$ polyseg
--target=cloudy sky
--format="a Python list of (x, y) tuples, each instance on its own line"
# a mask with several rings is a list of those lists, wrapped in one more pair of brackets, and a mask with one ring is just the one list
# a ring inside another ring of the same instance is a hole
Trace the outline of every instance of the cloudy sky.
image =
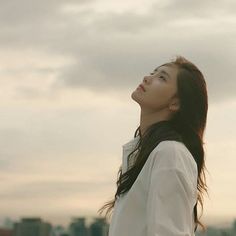
[(233, 187), (236, 180), (235, 168), (236, 164), (236, 131), (235, 127), (236, 115), (236, 98), (235, 94), (236, 82), (235, 72), (236, 60), (236, 2), (232, 0), (181, 1), (173, 0), (121, 0), (117, 1), (103, 0), (43, 0), (39, 1), (25, 0), (0, 1), (0, 84), (1, 88), (0, 97), (1, 114), (0, 119), (0, 222), (7, 216), (17, 221), (22, 217), (40, 216), (51, 223), (67, 225), (71, 217), (84, 215), (88, 217), (97, 216), (97, 210), (114, 195), (117, 172), (121, 163), (122, 145), (132, 138), (135, 130), (139, 126), (140, 106), (132, 100), (130, 96), (142, 79), (157, 66), (170, 60), (177, 55), (182, 55), (197, 65), (204, 75), (207, 83), (209, 100), (208, 120), (205, 136), (206, 163), (208, 170), (207, 175), (210, 197), (205, 196), (204, 213), (205, 223), (230, 222), (236, 215), (236, 192)]

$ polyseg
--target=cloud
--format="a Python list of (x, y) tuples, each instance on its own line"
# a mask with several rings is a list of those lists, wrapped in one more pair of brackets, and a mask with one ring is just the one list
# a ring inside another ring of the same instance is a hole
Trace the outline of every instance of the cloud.
[(53, 17), (59, 16), (60, 13), (63, 13), (63, 9), (68, 7), (72, 7), (77, 8), (91, 4), (94, 0), (49, 0), (36, 1), (24, 0), (18, 1), (12, 0), (8, 0), (10, 1), (5, 1), (1, 3), (0, 15), (1, 25), (8, 27), (11, 26), (16, 28), (20, 26), (27, 25), (36, 25), (42, 23), (46, 23), (49, 19), (53, 19)]
[[(141, 82), (144, 75), (158, 65), (169, 60), (176, 54), (182, 55), (196, 63), (204, 72), (208, 84), (211, 102), (216, 102), (222, 99), (229, 99), (234, 97), (235, 80), (227, 75), (231, 75), (235, 66), (235, 60), (228, 58), (234, 58), (233, 39), (236, 35), (233, 29), (234, 21), (232, 9), (236, 9), (234, 1), (220, 2), (205, 1), (201, 3), (190, 3), (186, 1), (172, 1), (168, 2), (160, 1), (153, 3), (145, 13), (140, 13), (130, 9), (123, 12), (116, 12), (110, 11), (99, 12), (93, 7), (94, 1), (42, 1), (35, 3), (25, 0), (20, 2), (14, 1), (5, 2), (1, 8), (1, 21), (2, 26), (1, 35), (1, 43), (2, 47), (18, 48), (44, 51), (49, 56), (62, 56), (72, 58), (71, 62), (56, 68), (49, 65), (44, 69), (35, 69), (40, 77), (44, 77), (54, 73), (54, 80), (45, 92), (27, 86), (23, 84), (19, 85), (16, 91), (25, 98), (39, 98), (48, 94), (50, 90), (62, 89), (63, 87), (71, 89), (75, 88), (86, 89), (102, 93), (108, 90), (120, 90), (128, 88)], [(12, 75), (17, 75), (17, 71), (11, 71)], [(222, 76), (227, 76), (227, 80), (222, 80)], [(27, 57), (27, 50), (24, 56)]]
[[(217, 170), (224, 158), (232, 165), (234, 135), (231, 131), (234, 119), (235, 93), (236, 83), (234, 77), (235, 59), (235, 14), (236, 6), (235, 1), (208, 1), (195, 2), (171, 0), (162, 0), (149, 2), (138, 0), (135, 6), (132, 0), (111, 1), (77, 0), (9, 1), (1, 2), (0, 15), (0, 44), (1, 52), (0, 85), (2, 89), (1, 97), (0, 150), (0, 178), (3, 182), (0, 193), (2, 213), (13, 215), (24, 212), (42, 214), (48, 210), (47, 214), (64, 215), (70, 211), (74, 213), (94, 209), (110, 195), (120, 163), (121, 151), (120, 146), (129, 134), (133, 135), (135, 127), (138, 123), (136, 105), (132, 105), (130, 94), (142, 80), (145, 75), (161, 64), (171, 59), (176, 55), (182, 55), (197, 65), (203, 73), (207, 82), (209, 95), (210, 114), (208, 134), (209, 151), (208, 155), (209, 169)], [(233, 175), (233, 171), (226, 165), (222, 173), (228, 173), (228, 177), (223, 179), (226, 195), (218, 198), (220, 203), (227, 194), (232, 196), (230, 185), (226, 183)], [(227, 150), (223, 159), (219, 156), (223, 149)], [(221, 129), (219, 125), (224, 123), (226, 118), (228, 124)], [(215, 207), (219, 213), (223, 208)], [(218, 147), (218, 155), (213, 154)], [(104, 169), (104, 162), (109, 168)], [(146, 10), (141, 10), (142, 4)], [(47, 204), (47, 209), (42, 207)]]
[(95, 193), (99, 194), (99, 192), (103, 191), (107, 191), (110, 187), (112, 181), (102, 182), (98, 182), (100, 181), (95, 182), (75, 181), (62, 180), (54, 181), (46, 180), (48, 181), (36, 181), (25, 183), (14, 185), (7, 191), (0, 193), (0, 200), (12, 200), (16, 199), (20, 200), (38, 198), (43, 198), (47, 199), (54, 198), (61, 198), (69, 196), (76, 196), (85, 197)]

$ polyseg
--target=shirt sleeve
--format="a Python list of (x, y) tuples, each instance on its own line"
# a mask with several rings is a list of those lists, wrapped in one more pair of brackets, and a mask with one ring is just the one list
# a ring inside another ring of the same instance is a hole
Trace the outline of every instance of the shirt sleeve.
[(181, 155), (185, 155), (177, 150), (169, 147), (156, 154), (158, 157), (158, 161), (155, 161), (152, 170), (150, 177), (150, 183), (148, 192), (147, 207), (147, 236), (189, 236), (193, 235), (193, 218), (194, 196), (194, 187), (189, 179), (188, 172), (188, 168), (185, 167), (181, 168), (181, 165), (176, 165), (177, 162), (180, 162)]

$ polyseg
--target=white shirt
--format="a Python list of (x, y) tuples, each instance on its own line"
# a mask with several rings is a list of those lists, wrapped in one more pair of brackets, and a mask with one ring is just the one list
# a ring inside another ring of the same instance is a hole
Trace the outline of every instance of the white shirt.
[[(194, 216), (193, 209), (197, 199), (197, 165), (191, 154), (185, 145), (180, 142), (170, 140), (166, 140), (161, 142), (153, 149), (134, 183), (129, 191), (115, 201), (114, 209), (109, 228), (109, 232), (108, 236), (194, 236)], [(135, 147), (140, 136), (138, 136), (123, 145), (122, 168), (123, 173), (133, 165), (128, 163), (127, 156)]]

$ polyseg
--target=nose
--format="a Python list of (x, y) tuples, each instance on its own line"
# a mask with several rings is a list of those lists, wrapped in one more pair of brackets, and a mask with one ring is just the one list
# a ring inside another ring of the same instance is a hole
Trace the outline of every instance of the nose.
[(143, 82), (146, 84), (150, 83), (150, 77), (148, 76), (144, 76)]

